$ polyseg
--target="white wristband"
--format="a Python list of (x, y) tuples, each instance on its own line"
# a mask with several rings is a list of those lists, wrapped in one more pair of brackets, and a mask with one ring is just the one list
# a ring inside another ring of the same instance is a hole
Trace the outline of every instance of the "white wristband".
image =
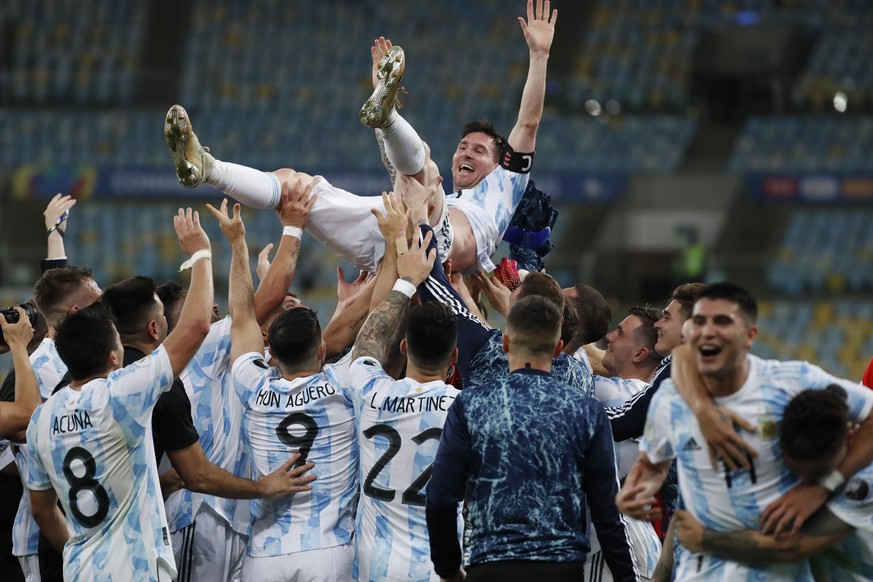
[(845, 478), (839, 471), (835, 470), (818, 480), (818, 485), (819, 485), (832, 493), (845, 483)]
[(210, 259), (211, 261), (212, 255), (211, 250), (207, 249), (202, 249), (195, 252), (189, 259), (182, 263), (179, 269), (179, 272), (183, 271), (192, 267), (196, 263), (202, 259)]
[(303, 229), (293, 226), (285, 226), (283, 229), (283, 236), (290, 236), (295, 237), (302, 240)]
[(402, 293), (411, 299), (415, 293), (417, 289), (415, 285), (410, 282), (406, 281), (402, 279), (398, 279), (393, 286), (392, 290), (397, 291)]

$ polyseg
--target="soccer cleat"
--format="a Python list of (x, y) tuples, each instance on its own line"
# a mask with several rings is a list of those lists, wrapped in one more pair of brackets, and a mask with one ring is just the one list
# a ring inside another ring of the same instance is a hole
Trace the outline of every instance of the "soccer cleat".
[(380, 128), (384, 126), (390, 113), (394, 109), (397, 96), (405, 68), (405, 55), (402, 48), (394, 45), (385, 56), (379, 62), (379, 70), (377, 74), (378, 83), (373, 93), (360, 110), (359, 116), (364, 125), (371, 128)]
[(201, 146), (198, 139), (191, 126), (188, 114), (181, 105), (173, 105), (169, 110), (166, 116), (164, 130), (165, 139), (174, 161), (177, 177), (181, 185), (192, 189), (203, 183), (207, 171), (211, 168), (213, 160), (208, 149)]

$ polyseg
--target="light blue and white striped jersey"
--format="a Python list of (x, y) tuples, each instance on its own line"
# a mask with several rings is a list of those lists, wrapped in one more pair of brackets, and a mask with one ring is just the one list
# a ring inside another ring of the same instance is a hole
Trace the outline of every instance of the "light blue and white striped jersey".
[(357, 579), (361, 581), (427, 582), (440, 580), (433, 570), (425, 512), (425, 487), (428, 482), (448, 409), (460, 391), (440, 380), (423, 384), (411, 379), (395, 380), (384, 371), (378, 361), (368, 356), (353, 361), (349, 371), (349, 385), (352, 391), (358, 423), (358, 439), (360, 454), (360, 478), (362, 489), (355, 525)]
[[(473, 188), (459, 191), (446, 196), (446, 204), (448, 208), (457, 208), (462, 211), (470, 222), (477, 244), (477, 252), (480, 263), (483, 267), (490, 263), (490, 257), (500, 242), (525, 191), (530, 177), (530, 173), (515, 173), (499, 166)], [(488, 270), (493, 270), (493, 265)]]
[[(651, 523), (641, 521), (622, 515), (632, 549), (637, 569), (642, 577), (649, 578), (653, 576), (662, 547), (660, 539)], [(602, 403), (604, 407), (619, 407), (648, 386), (645, 381), (637, 379), (610, 378), (594, 375), (594, 397)], [(639, 439), (628, 439), (614, 444), (616, 463), (619, 480), (625, 478), (639, 455)], [(586, 559), (586, 563), (591, 561), (595, 553), (601, 551), (600, 543), (589, 517), (588, 532), (591, 549)], [(586, 567), (586, 573), (593, 570)], [(601, 572), (608, 567), (604, 565)], [(585, 349), (579, 349), (583, 354)]]
[(811, 560), (816, 573), (822, 572), (822, 579), (831, 580), (853, 580), (859, 582), (873, 580), (873, 465), (870, 465), (849, 479), (841, 494), (830, 499), (826, 505), (829, 511), (845, 523), (856, 528), (856, 532), (838, 544), (833, 548), (815, 556)]
[(233, 386), (244, 407), (244, 427), (256, 477), (263, 476), (281, 467), (294, 453), (301, 452), (316, 465), (312, 471), (318, 478), (311, 483), (312, 490), (272, 500), (260, 499), (252, 501), (252, 526), (247, 553), (254, 557), (266, 557), (351, 544), (354, 525), (354, 510), (357, 494), (358, 452), (353, 405), (345, 380), (328, 364), (321, 373), (292, 380), (283, 379), (279, 368), (271, 368), (263, 361), (263, 354), (252, 352), (239, 357), (232, 367)]
[[(18, 557), (38, 554), (39, 542), (39, 529), (33, 517), (31, 508), (30, 499), (26, 486), (28, 467), (28, 453), (25, 445), (15, 445), (13, 449), (15, 456), (15, 461), (22, 483), (25, 488), (17, 510), (12, 532), (13, 554)], [(35, 351), (30, 355), (29, 359), (37, 378), (41, 397), (44, 400), (50, 397), (53, 390), (67, 372), (67, 368), (57, 352), (53, 339), (44, 338)]]
[(164, 577), (175, 577), (176, 571), (161, 495), (151, 431), (151, 414), (159, 396), (171, 386), (174, 375), (165, 348), (159, 347), (153, 354), (104, 378), (94, 379), (77, 390), (67, 387), (52, 396), (36, 410), (27, 431), (27, 446), (30, 454), (27, 484), (29, 489), (41, 491), (54, 488), (63, 507), (70, 536), (64, 550), (64, 579), (80, 581), (97, 580), (158, 580), (160, 567)]
[(53, 339), (48, 338), (44, 338), (34, 352), (30, 355), (29, 360), (36, 374), (39, 385), (40, 394), (43, 400), (49, 399), (55, 387), (60, 383), (67, 371), (67, 367), (61, 359), (56, 349)]
[[(230, 339), (231, 317), (226, 317), (210, 326), (210, 331), (201, 347), (180, 376), (191, 404), (193, 424), (199, 435), (199, 441), (208, 460), (223, 469), (240, 477), (251, 477), (251, 465), (247, 449), (244, 445), (242, 428), (243, 408), (231, 385), (230, 366)], [(170, 531), (175, 532), (191, 524), (202, 502), (208, 505), (238, 533), (248, 536), (250, 524), (250, 504), (248, 500), (240, 501), (180, 489), (172, 494), (165, 503)]]
[[(781, 458), (781, 449), (778, 436), (778, 422), (791, 399), (803, 390), (822, 389), (831, 384), (838, 384), (847, 391), (850, 419), (859, 422), (865, 419), (873, 406), (873, 392), (855, 383), (833, 377), (817, 367), (806, 362), (783, 362), (762, 359), (749, 355), (749, 376), (740, 390), (731, 395), (713, 399), (717, 404), (735, 411), (758, 427), (755, 433), (742, 435), (758, 453), (750, 470), (729, 471), (723, 467), (718, 471), (712, 470), (705, 442), (696, 419), (670, 380), (666, 380), (651, 402), (641, 449), (654, 464), (677, 458), (680, 489), (685, 508), (706, 527), (718, 531), (729, 531), (760, 528), (760, 516), (764, 509), (799, 482)], [(680, 547), (674, 569), (676, 579), (734, 581), (770, 579), (811, 580), (808, 562), (757, 567), (746, 566), (707, 554), (692, 554)]]

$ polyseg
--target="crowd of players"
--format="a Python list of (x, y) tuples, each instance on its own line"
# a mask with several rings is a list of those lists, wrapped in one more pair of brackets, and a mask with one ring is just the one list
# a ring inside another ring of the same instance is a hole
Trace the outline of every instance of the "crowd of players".
[[(14, 369), (0, 391), (0, 435), (8, 440), (0, 464), (25, 486), (10, 533), (16, 564), (1, 562), (3, 580), (463, 580), (640, 580), (873, 579), (873, 392), (804, 362), (763, 361), (749, 354), (757, 333), (755, 299), (734, 283), (679, 285), (662, 310), (638, 305), (609, 333), (610, 308), (598, 291), (582, 283), (562, 290), (546, 273), (496, 269), (489, 259), (528, 189), (556, 12), (539, 0), (519, 20), (531, 57), (517, 124), (505, 141), (488, 123), (467, 125), (451, 165), (455, 193), (446, 195), (427, 146), (394, 108), (405, 64), (403, 52), (382, 37), (373, 44), (374, 93), (360, 112), (363, 123), (374, 128), (395, 188), (380, 198), (358, 197), (290, 168), (267, 173), (217, 160), (198, 142), (186, 110), (175, 105), (167, 115), (165, 133), (180, 181), (191, 188), (207, 182), (249, 206), (275, 209), (283, 233), (271, 263), (262, 252), (254, 286), (240, 205), (207, 206), (232, 248), (227, 317), (214, 309), (212, 249), (197, 212), (181, 208), (172, 221), (191, 275), (188, 288), (139, 276), (101, 288), (86, 268), (68, 266), (62, 240), (75, 200), (58, 194), (44, 211), (50, 251), (32, 299), (39, 311), (0, 319)], [(289, 294), (304, 229), (370, 274), (338, 285), (337, 310), (323, 330), (315, 313)], [(482, 314), (485, 304), (505, 317), (505, 329), (493, 329)], [(539, 232), (520, 237), (540, 247)]]

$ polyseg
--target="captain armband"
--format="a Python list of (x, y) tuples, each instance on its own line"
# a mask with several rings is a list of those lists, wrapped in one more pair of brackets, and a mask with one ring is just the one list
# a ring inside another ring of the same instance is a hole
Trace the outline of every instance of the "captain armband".
[(500, 164), (504, 168), (514, 173), (519, 173), (524, 174), (530, 172), (535, 158), (535, 152), (525, 153), (516, 152), (508, 148)]

